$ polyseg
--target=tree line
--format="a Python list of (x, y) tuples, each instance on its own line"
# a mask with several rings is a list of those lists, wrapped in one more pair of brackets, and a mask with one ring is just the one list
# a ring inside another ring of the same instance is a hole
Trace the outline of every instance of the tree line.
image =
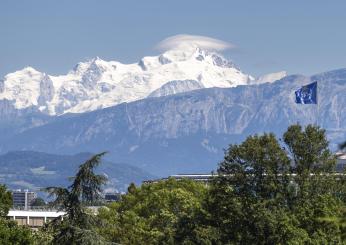
[[(121, 200), (110, 204), (100, 209), (96, 216), (86, 207), (99, 199), (102, 185), (106, 183), (106, 178), (102, 175), (95, 174), (94, 169), (101, 163), (102, 153), (96, 155), (80, 166), (70, 186), (66, 188), (52, 187), (45, 188), (55, 199), (53, 205), (66, 212), (64, 219), (56, 219), (39, 230), (34, 232), (25, 227), (19, 227), (13, 222), (0, 217), (0, 243), (7, 244), (346, 244), (346, 178), (342, 175), (335, 175), (336, 157), (329, 149), (325, 131), (318, 126), (310, 125), (303, 127), (299, 125), (291, 125), (279, 140), (273, 133), (249, 136), (241, 144), (231, 144), (225, 152), (224, 160), (219, 165), (214, 177), (209, 183), (201, 183), (186, 179), (180, 180), (170, 179), (153, 183), (147, 183), (140, 186), (130, 185), (127, 194), (122, 196)], [(11, 203), (9, 193), (3, 185), (0, 190), (0, 215), (4, 217)]]

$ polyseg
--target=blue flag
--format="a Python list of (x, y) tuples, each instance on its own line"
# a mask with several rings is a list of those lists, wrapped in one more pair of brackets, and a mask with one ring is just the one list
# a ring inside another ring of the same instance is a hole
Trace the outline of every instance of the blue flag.
[(299, 104), (317, 104), (317, 81), (310, 84), (304, 86), (299, 89), (300, 90), (295, 91), (295, 95), (296, 97), (295, 102)]

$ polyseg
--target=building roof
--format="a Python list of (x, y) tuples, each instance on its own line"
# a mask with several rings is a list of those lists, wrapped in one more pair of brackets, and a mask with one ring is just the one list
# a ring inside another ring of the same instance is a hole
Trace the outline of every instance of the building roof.
[(21, 217), (19, 216), (28, 217), (26, 216), (35, 217), (57, 217), (61, 216), (65, 214), (65, 212), (54, 210), (10, 210), (7, 216), (14, 217), (12, 216), (16, 216)]

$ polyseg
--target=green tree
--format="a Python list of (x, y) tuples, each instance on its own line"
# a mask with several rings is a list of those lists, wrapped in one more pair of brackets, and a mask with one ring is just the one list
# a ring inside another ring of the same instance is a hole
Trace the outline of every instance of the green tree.
[(190, 180), (183, 180), (177, 181), (173, 179), (165, 181), (160, 181), (157, 183), (145, 184), (140, 187), (130, 186), (128, 194), (123, 196), (121, 201), (110, 204), (107, 209), (102, 209), (99, 214), (99, 217), (106, 221), (107, 225), (99, 230), (101, 234), (111, 241), (123, 244), (183, 244), (185, 239), (178, 235), (176, 231), (181, 230), (184, 220), (194, 220), (194, 216), (201, 208), (202, 201), (205, 197), (207, 187), (203, 184), (194, 182)]
[(290, 164), (289, 159), (273, 134), (264, 134), (262, 137), (257, 135), (248, 137), (241, 145), (230, 145), (223, 162), (219, 165), (218, 173), (223, 181), (234, 187), (234, 191), (238, 193), (238, 195), (251, 198), (270, 200), (280, 200), (287, 194), (289, 179), (288, 173), (289, 175)]
[(250, 136), (241, 145), (231, 145), (225, 155), (224, 161), (219, 165), (218, 176), (212, 183), (206, 204), (206, 209), (210, 217), (208, 223), (218, 231), (218, 241), (225, 244), (337, 244), (342, 241), (342, 227), (340, 223), (343, 204), (339, 196), (343, 195), (336, 186), (341, 185), (340, 178), (336, 179), (334, 174), (335, 158), (328, 148), (328, 142), (325, 136), (325, 131), (315, 126), (309, 125), (304, 128), (299, 125), (294, 125), (288, 128), (284, 135), (282, 144), (271, 134)]
[(9, 245), (20, 245), (24, 244), (27, 245), (34, 244), (34, 239), (32, 233), (30, 229), (24, 226), (19, 226), (13, 221), (7, 220), (3, 218), (0, 218), (0, 244)]
[(335, 175), (335, 158), (329, 149), (324, 130), (316, 126), (310, 125), (303, 127), (299, 125), (292, 125), (287, 129), (281, 142), (272, 134), (268, 134), (249, 136), (243, 143), (230, 145), (223, 160), (219, 165), (217, 175), (208, 186), (188, 180), (178, 181), (171, 179), (137, 187), (132, 183), (120, 202), (113, 203), (100, 211), (99, 217), (106, 225), (98, 227), (98, 232), (107, 240), (123, 244), (345, 244), (346, 235), (346, 178), (342, 175)]
[(46, 205), (45, 201), (41, 198), (39, 197), (36, 198), (31, 202), (31, 206), (36, 207), (41, 207)]
[(326, 131), (317, 126), (309, 125), (304, 128), (300, 125), (291, 125), (284, 134), (283, 138), (289, 152), (289, 155), (293, 164), (293, 173), (297, 174), (295, 181), (297, 182), (299, 190), (298, 194), (302, 197), (307, 194), (318, 194), (323, 192), (330, 193), (332, 187), (335, 187), (335, 179), (332, 174), (329, 178), (327, 173), (334, 173), (336, 164), (336, 159), (328, 147), (329, 143), (326, 138), (325, 132)]
[(290, 190), (290, 162), (288, 157), (273, 134), (265, 134), (261, 136), (257, 135), (248, 137), (241, 145), (231, 145), (225, 155), (224, 161), (220, 165), (218, 172), (219, 176), (213, 181), (207, 203), (207, 209), (210, 213), (210, 222), (213, 226), (218, 228), (220, 236), (219, 241), (223, 244), (227, 243), (244, 244), (282, 244), (286, 242), (294, 242), (306, 240), (306, 234), (303, 230), (296, 227), (298, 221), (287, 210), (287, 202), (292, 194)]
[(293, 162), (293, 173), (297, 175), (295, 181), (297, 184), (297, 196), (292, 206), (292, 211), (298, 218), (300, 222), (300, 227), (307, 231), (311, 239), (312, 243), (327, 244), (340, 242), (341, 227), (338, 223), (342, 214), (340, 211), (343, 205), (342, 198), (345, 194), (345, 190), (341, 190), (344, 183), (343, 176), (335, 176), (336, 158), (329, 149), (324, 129), (317, 126), (309, 125), (304, 128), (300, 125), (292, 125), (284, 135), (284, 141), (289, 151), (289, 155)]
[(289, 151), (292, 160), (294, 164), (294, 168), (296, 173), (305, 177), (308, 174), (312, 173), (329, 172), (333, 172), (335, 168), (336, 160), (335, 156), (331, 152), (328, 147), (329, 143), (326, 137), (325, 130), (320, 128), (319, 126), (309, 125), (304, 128), (298, 124), (290, 126), (284, 134), (283, 138), (286, 145)]
[(0, 244), (33, 244), (34, 240), (31, 232), (28, 228), (19, 226), (13, 221), (7, 220), (6, 217), (10, 208), (12, 205), (12, 196), (10, 191), (8, 191), (5, 185), (0, 185)]
[(96, 233), (94, 228), (98, 225), (98, 221), (95, 216), (85, 206), (90, 205), (99, 200), (102, 186), (106, 181), (105, 176), (96, 174), (95, 175), (94, 170), (101, 162), (101, 157), (106, 153), (101, 153), (95, 155), (81, 165), (79, 167), (77, 174), (71, 179), (73, 182), (68, 188), (56, 187), (49, 187), (45, 189), (51, 196), (55, 196), (56, 198), (53, 204), (61, 210), (66, 212), (62, 222), (59, 218), (49, 224), (51, 227), (46, 230), (52, 232), (52, 244), (102, 244), (106, 242)]
[(13, 205), (12, 200), (12, 195), (10, 191), (8, 191), (5, 185), (0, 185), (0, 217), (4, 217), (7, 215), (10, 208)]

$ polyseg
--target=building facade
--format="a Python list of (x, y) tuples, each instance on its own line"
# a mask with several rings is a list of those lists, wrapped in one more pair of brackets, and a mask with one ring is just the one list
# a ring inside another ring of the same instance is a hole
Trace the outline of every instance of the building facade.
[(54, 210), (10, 210), (7, 216), (9, 220), (10, 219), (16, 221), (19, 225), (23, 225), (28, 226), (32, 228), (35, 228), (42, 227), (44, 224), (49, 222), (56, 218), (61, 217), (61, 220), (65, 212)]
[(16, 191), (12, 191), (13, 203), (13, 207), (16, 208), (21, 208), (25, 210), (28, 210), (31, 204), (36, 197), (37, 199), (37, 195), (36, 192), (34, 192), (27, 190), (14, 190)]

